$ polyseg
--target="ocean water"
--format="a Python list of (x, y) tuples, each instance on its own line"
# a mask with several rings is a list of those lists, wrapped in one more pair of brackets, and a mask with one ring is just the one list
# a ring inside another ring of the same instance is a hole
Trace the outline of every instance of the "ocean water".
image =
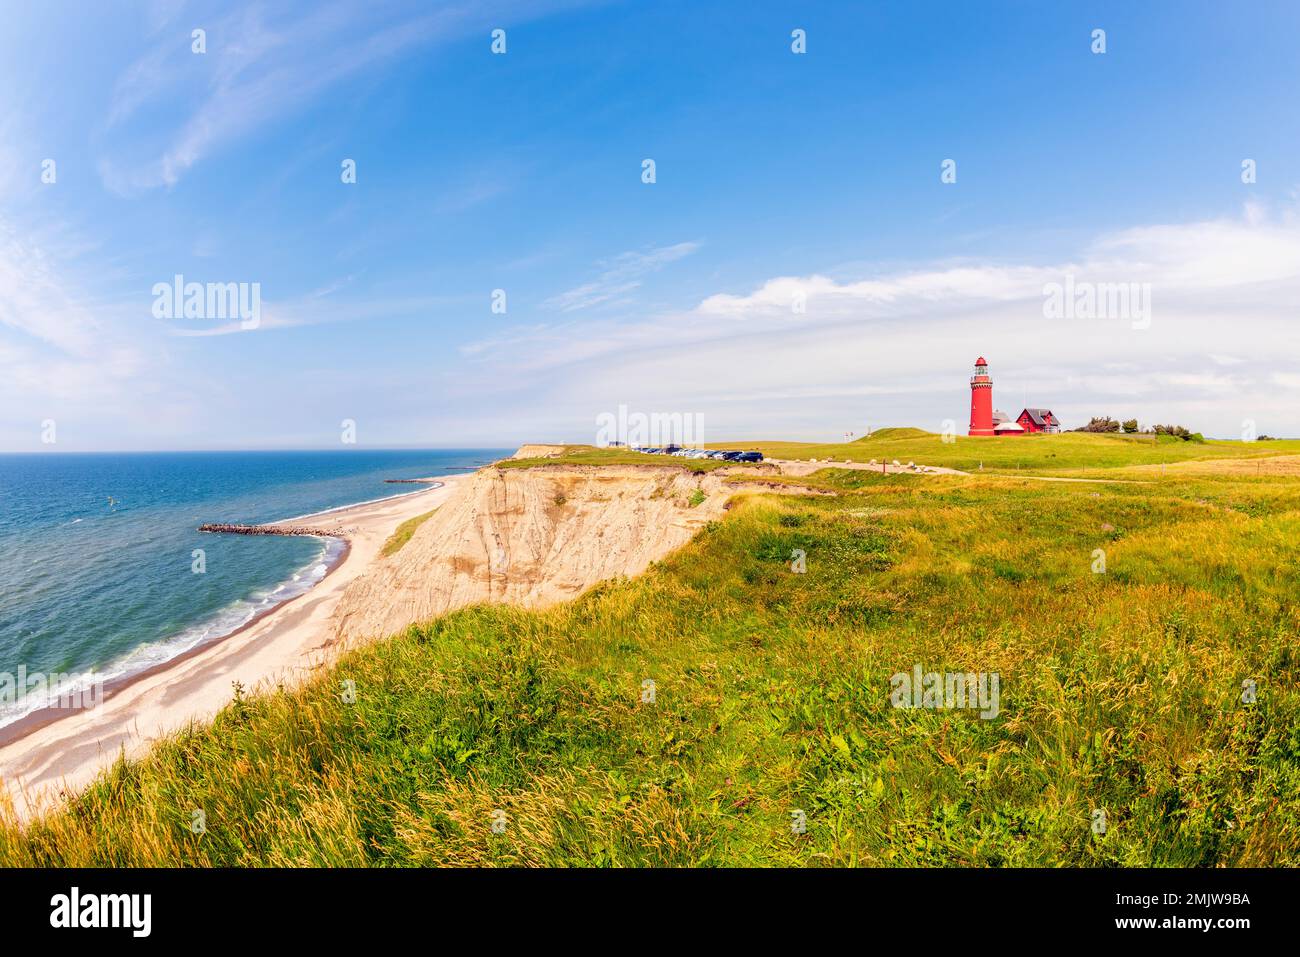
[[(388, 484), (383, 480), (460, 473), (509, 454), (512, 450), (431, 450), (0, 455), (0, 674), (68, 674), (76, 682), (97, 678), (106, 681), (156, 665), (214, 636), (229, 633), (263, 610), (304, 592), (322, 577), (339, 544), (311, 538), (206, 534), (195, 531), (204, 522), (255, 523), (273, 521), (412, 492), (422, 486)], [(0, 699), (0, 726), (12, 722), (44, 701)], [(204, 550), (206, 570), (198, 575), (193, 568), (193, 550)]]

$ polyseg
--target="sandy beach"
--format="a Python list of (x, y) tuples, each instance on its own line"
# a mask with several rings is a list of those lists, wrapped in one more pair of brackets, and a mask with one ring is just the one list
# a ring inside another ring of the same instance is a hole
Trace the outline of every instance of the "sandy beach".
[(0, 773), (17, 814), (25, 820), (87, 784), (119, 755), (138, 756), (156, 739), (193, 721), (208, 720), (231, 700), (236, 681), (248, 692), (298, 681), (335, 658), (342, 647), (333, 639), (332, 615), (345, 588), (375, 561), (384, 542), (401, 523), (443, 504), (464, 476), (439, 476), (440, 486), (388, 499), (286, 520), (276, 524), (328, 528), (349, 544), (334, 567), (312, 590), (280, 605), (228, 635), (106, 690), (104, 703), (89, 711), (70, 711), (49, 721), (50, 714), (27, 721), (27, 732), (0, 747)]

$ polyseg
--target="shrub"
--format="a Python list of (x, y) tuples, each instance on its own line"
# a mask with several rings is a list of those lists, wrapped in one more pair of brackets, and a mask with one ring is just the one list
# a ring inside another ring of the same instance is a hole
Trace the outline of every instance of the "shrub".
[(1075, 430), (1080, 432), (1103, 433), (1114, 433), (1120, 431), (1120, 423), (1107, 416), (1101, 417), (1092, 417), (1087, 425), (1081, 427)]
[(1180, 425), (1155, 425), (1153, 431), (1158, 435), (1169, 435), (1187, 441), (1192, 441), (1203, 442), (1204, 439), (1201, 433), (1193, 433), (1185, 427)]

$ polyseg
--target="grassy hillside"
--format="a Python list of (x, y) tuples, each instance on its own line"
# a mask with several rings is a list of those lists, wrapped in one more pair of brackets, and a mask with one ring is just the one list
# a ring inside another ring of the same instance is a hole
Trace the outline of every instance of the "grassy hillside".
[(980, 470), (1000, 472), (1023, 471), (1031, 474), (1080, 476), (1089, 470), (1200, 460), (1247, 458), (1300, 453), (1300, 440), (1277, 440), (1249, 443), (1210, 440), (1200, 444), (1175, 438), (1116, 434), (1069, 433), (1012, 437), (982, 437), (954, 436), (946, 443), (941, 435), (910, 428), (876, 430), (872, 435), (849, 443), (829, 444), (782, 442), (725, 443), (709, 446), (727, 449), (753, 448), (775, 458), (864, 463), (871, 459), (907, 462), (972, 471)]
[(410, 539), (418, 527), (434, 515), (436, 508), (427, 512), (402, 522), (383, 544), (380, 554), (384, 557), (391, 556), (400, 550)]
[[(840, 470), (818, 476), (838, 497), (748, 496), (686, 547), (636, 580), (607, 584), (573, 603), (534, 613), (499, 607), (463, 610), (357, 652), (304, 688), (236, 701), (210, 725), (170, 739), (139, 763), (119, 764), (66, 811), (24, 831), (0, 827), (0, 864), (692, 865), (1300, 865), (1300, 488), (1291, 477), (1208, 476), (1142, 485), (1047, 484), (1003, 477), (889, 476)], [(1001, 711), (989, 721), (970, 710), (895, 709), (889, 679), (920, 664), (926, 670), (998, 673)], [(190, 832), (195, 809), (206, 814), (206, 834)], [(791, 569), (793, 550), (806, 552), (806, 574)], [(1095, 811), (1108, 817), (1104, 836), (1090, 828)], [(355, 681), (356, 703), (342, 701), (343, 681)], [(1257, 682), (1255, 703), (1241, 700), (1246, 680)], [(806, 834), (792, 831), (793, 812), (805, 813)], [(1096, 549), (1105, 550), (1106, 571), (1094, 573)]]

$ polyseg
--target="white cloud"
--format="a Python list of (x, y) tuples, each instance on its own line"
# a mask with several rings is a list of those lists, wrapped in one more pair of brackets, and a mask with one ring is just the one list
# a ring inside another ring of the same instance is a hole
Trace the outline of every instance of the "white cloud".
[(103, 345), (103, 326), (66, 291), (60, 277), (43, 249), (21, 235), (9, 224), (0, 221), (0, 324), (61, 353), (79, 358), (92, 358)]
[(218, 325), (213, 319), (173, 320), (165, 327), (172, 336), (195, 338), (230, 335), (260, 335), (269, 331), (348, 322), (378, 322), (402, 319), (433, 312), (459, 301), (450, 298), (433, 296), (379, 299), (367, 297), (356, 300), (331, 301), (331, 297), (350, 282), (351, 276), (304, 295), (283, 301), (262, 301), (258, 323), (254, 327), (245, 326), (242, 320), (222, 321)]
[(555, 311), (570, 312), (610, 303), (632, 292), (641, 286), (645, 277), (661, 269), (666, 265), (690, 255), (700, 248), (699, 242), (684, 242), (643, 251), (629, 251), (597, 264), (602, 270), (595, 280), (580, 285), (550, 298), (543, 303), (543, 308)]
[[(168, 417), (185, 404), (185, 386), (172, 379), (166, 351), (150, 340), (149, 327), (132, 321), (128, 309), (85, 300), (75, 279), (70, 279), (61, 259), (8, 224), (0, 221), (0, 448), (40, 448), (40, 423), (47, 418), (57, 421), (62, 444), (76, 424), (83, 438), (91, 432), (105, 434)], [(165, 403), (158, 400), (160, 393), (169, 396)]]
[[(944, 418), (961, 419), (968, 411), (965, 378), (976, 355), (983, 353), (992, 361), (998, 405), (1041, 404), (1084, 422), (1090, 414), (1121, 413), (1155, 421), (1186, 420), (1209, 433), (1235, 435), (1242, 417), (1254, 417), (1269, 434), (1300, 433), (1300, 396), (1282, 391), (1276, 374), (1300, 367), (1300, 330), (1292, 319), (1300, 294), (1300, 224), (1287, 215), (1272, 221), (1256, 211), (1243, 219), (1142, 227), (1099, 237), (1073, 261), (1051, 265), (959, 262), (844, 281), (818, 275), (777, 277), (743, 293), (718, 292), (685, 311), (517, 328), (470, 347), (484, 373), (517, 389), (542, 388), (557, 416), (584, 423), (597, 411), (624, 401), (647, 408), (699, 411), (727, 435), (781, 435), (823, 422), (821, 436), (864, 425), (913, 424), (936, 429)], [(1122, 319), (1046, 319), (1043, 288), (1068, 276), (1079, 282), (1150, 283), (1151, 328)]]
[[(311, 101), (348, 78), (428, 44), (461, 36), (500, 15), (518, 22), (570, 2), (516, 2), (485, 5), (468, 2), (411, 8), (417, 12), (398, 17), (392, 7), (337, 0), (302, 9), (245, 4), (229, 12), (222, 6), (202, 21), (207, 34), (207, 53), (192, 54), (187, 32), (179, 43), (173, 30), (154, 36), (154, 46), (124, 70), (115, 84), (100, 139), (103, 152), (98, 165), (104, 186), (124, 196), (174, 184), (205, 157)], [(159, 116), (179, 115), (177, 123), (154, 126)]]

